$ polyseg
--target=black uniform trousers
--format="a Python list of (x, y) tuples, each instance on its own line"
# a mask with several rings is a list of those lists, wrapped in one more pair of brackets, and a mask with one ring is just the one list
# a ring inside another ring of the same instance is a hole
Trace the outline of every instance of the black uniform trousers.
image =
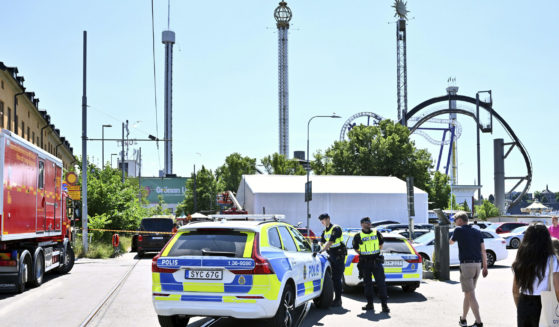
[(345, 268), (345, 257), (341, 254), (330, 254), (329, 259), (332, 269), (332, 277), (335, 296), (335, 300), (341, 300), (342, 288), (342, 279)]
[(364, 287), (364, 294), (366, 298), (368, 303), (373, 303), (373, 299), (374, 295), (372, 277), (373, 275), (377, 286), (380, 298), (382, 303), (386, 303), (387, 299), (387, 291), (385, 281), (385, 277), (384, 268), (377, 256), (368, 256), (364, 255), (359, 258), (360, 262), (360, 266), (362, 270), (363, 275)]

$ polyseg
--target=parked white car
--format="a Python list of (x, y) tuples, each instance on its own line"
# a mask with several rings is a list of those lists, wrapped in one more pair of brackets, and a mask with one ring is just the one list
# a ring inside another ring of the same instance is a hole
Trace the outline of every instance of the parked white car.
[(506, 246), (514, 249), (518, 249), (525, 233), (527, 229), (530, 226), (526, 225), (528, 226), (523, 226), (516, 228), (509, 233), (504, 233), (499, 235), (504, 238), (506, 242)]
[[(488, 268), (494, 265), (496, 261), (507, 259), (508, 253), (506, 247), (506, 241), (499, 235), (492, 231), (481, 230), (486, 250)], [(434, 232), (430, 232), (415, 239), (413, 245), (417, 252), (422, 256), (424, 260), (432, 260), (434, 249)], [(459, 244), (455, 243), (450, 246), (450, 264), (451, 266), (460, 264), (459, 260), (458, 245)], [(449, 237), (453, 236), (453, 230), (450, 230)]]

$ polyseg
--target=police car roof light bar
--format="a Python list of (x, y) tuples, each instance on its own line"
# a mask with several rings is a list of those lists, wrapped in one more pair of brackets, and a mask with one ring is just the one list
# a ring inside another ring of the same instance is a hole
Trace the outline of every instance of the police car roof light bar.
[(223, 220), (227, 221), (229, 220), (260, 221), (279, 221), (285, 219), (285, 215), (277, 214), (270, 215), (256, 214), (242, 214), (238, 215), (213, 215), (207, 216), (215, 221), (219, 220)]

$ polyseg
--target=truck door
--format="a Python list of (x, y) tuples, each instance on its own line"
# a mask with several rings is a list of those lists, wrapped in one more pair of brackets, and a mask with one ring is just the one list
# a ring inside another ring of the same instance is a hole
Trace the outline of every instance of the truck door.
[(44, 186), (44, 175), (45, 177), (44, 168), (45, 164), (43, 160), (39, 158), (38, 163), (38, 174), (37, 178), (38, 180), (37, 184), (36, 205), (36, 228), (37, 232), (42, 232), (46, 231), (46, 219), (45, 212), (46, 206), (44, 194), (45, 193)]
[(63, 211), (64, 209), (62, 203), (63, 203), (62, 199), (61, 190), (61, 177), (62, 171), (61, 167), (55, 166), (55, 183), (54, 187), (55, 187), (54, 195), (55, 209), (54, 207), (55, 213), (55, 227), (54, 225), (56, 231), (60, 231), (62, 223)]
[(53, 162), (45, 161), (45, 175), (44, 173), (45, 180), (44, 184), (45, 198), (45, 207), (46, 223), (46, 227), (47, 231), (55, 231), (55, 207), (56, 201), (55, 190), (56, 192), (55, 182), (56, 178), (55, 165)]

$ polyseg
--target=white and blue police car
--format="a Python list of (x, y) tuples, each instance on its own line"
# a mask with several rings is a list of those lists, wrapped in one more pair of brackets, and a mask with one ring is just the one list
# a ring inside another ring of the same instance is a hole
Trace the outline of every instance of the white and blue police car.
[(266, 326), (291, 326), (294, 322), (294, 309), (312, 300), (318, 308), (329, 308), (333, 299), (333, 289), (331, 277), (331, 268), (326, 255), (313, 256), (310, 244), (292, 225), (282, 222), (277, 215), (257, 218), (249, 215), (237, 215), (224, 217), (213, 217), (214, 221), (192, 223), (182, 227), (159, 254), (152, 260), (152, 293), (153, 303), (161, 326), (186, 326), (191, 316), (231, 317), (245, 319), (267, 319)]

